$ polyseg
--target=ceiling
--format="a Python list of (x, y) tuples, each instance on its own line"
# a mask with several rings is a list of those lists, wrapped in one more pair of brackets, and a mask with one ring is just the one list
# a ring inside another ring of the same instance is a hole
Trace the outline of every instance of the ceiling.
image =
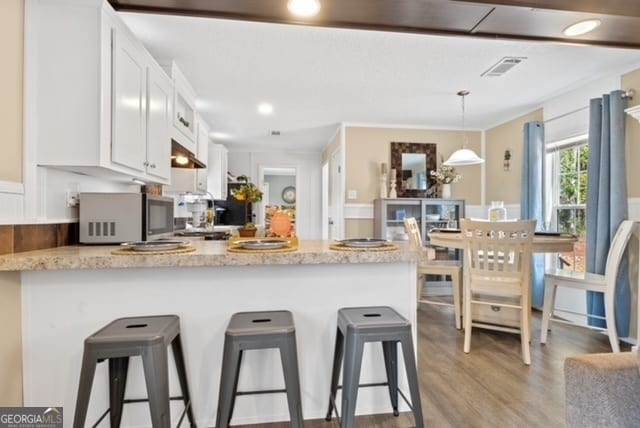
[[(158, 60), (174, 59), (198, 93), (197, 108), (212, 128), (212, 138), (232, 148), (251, 147), (280, 150), (320, 151), (335, 132), (338, 122), (381, 124), (457, 129), (461, 127), (461, 102), (455, 93), (464, 88), (472, 92), (466, 99), (466, 129), (486, 129), (539, 107), (547, 99), (599, 77), (640, 67), (640, 51), (627, 47), (640, 45), (640, 25), (625, 26), (627, 22), (640, 22), (640, 2), (612, 0), (553, 1), (495, 0), (491, 3), (517, 3), (528, 7), (500, 6), (445, 0), (348, 0), (323, 1), (321, 24), (330, 26), (276, 24), (258, 21), (284, 22), (286, 0), (181, 1), (159, 0), (117, 0), (119, 6), (138, 4), (152, 9), (152, 4), (179, 5), (181, 15), (120, 13), (128, 25)], [(597, 11), (606, 12), (602, 26), (580, 44), (540, 42), (556, 38), (565, 26)], [(526, 58), (500, 78), (480, 76), (503, 57)], [(259, 102), (269, 102), (275, 107), (272, 116), (260, 116), (256, 110)], [(572, 5), (580, 13), (544, 9)], [(192, 16), (197, 14), (237, 19), (216, 19)], [(395, 31), (363, 31), (356, 28), (371, 28)], [(337, 21), (338, 11), (343, 12), (344, 25)], [(626, 48), (606, 47), (612, 43)], [(199, 11), (206, 6), (217, 10)], [(280, 135), (270, 135), (271, 131), (280, 131)], [(391, 10), (384, 4), (395, 4)], [(475, 37), (453, 37), (464, 34)], [(608, 27), (615, 20), (617, 27)]]

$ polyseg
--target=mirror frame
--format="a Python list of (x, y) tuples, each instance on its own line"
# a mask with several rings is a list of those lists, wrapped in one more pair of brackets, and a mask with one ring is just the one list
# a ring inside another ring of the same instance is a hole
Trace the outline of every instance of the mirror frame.
[[(396, 191), (398, 197), (428, 197), (431, 192), (430, 190), (434, 183), (430, 177), (430, 171), (437, 169), (437, 144), (433, 143), (419, 143), (397, 142), (391, 142), (390, 151), (391, 163), (390, 161), (391, 168), (396, 170)], [(402, 153), (425, 154), (426, 170), (428, 181), (427, 189), (404, 189), (402, 185)]]

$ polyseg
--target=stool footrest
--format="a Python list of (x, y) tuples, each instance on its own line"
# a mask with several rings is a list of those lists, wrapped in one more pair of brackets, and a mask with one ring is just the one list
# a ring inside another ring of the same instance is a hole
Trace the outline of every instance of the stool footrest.
[(286, 389), (269, 389), (271, 390), (266, 390), (246, 391), (240, 391), (236, 392), (236, 396), (247, 395), (269, 394), (271, 393), (287, 393)]
[[(372, 383), (360, 384), (359, 383), (358, 388), (366, 387), (370, 387), (389, 386), (389, 382), (380, 382), (376, 383)], [(399, 387), (397, 390), (404, 402), (408, 405), (412, 412), (414, 411), (413, 406), (405, 395)], [(329, 396), (333, 403), (333, 408), (335, 413), (338, 420), (338, 424), (340, 424), (340, 416), (336, 405), (335, 404), (335, 396), (332, 394)], [(325, 419), (325, 420), (329, 421), (331, 417), (330, 413)], [(342, 385), (338, 385), (336, 389), (342, 389)]]
[[(138, 403), (149, 402), (148, 397), (143, 399), (124, 399), (122, 404)], [(112, 408), (108, 408), (99, 418), (93, 426), (92, 424), (92, 428), (97, 428), (100, 423), (110, 412)], [(185, 407), (178, 422), (177, 427), (180, 426), (185, 416), (187, 411), (191, 405), (190, 400)], [(178, 397), (169, 397), (169, 400), (184, 400), (184, 397), (180, 396)]]

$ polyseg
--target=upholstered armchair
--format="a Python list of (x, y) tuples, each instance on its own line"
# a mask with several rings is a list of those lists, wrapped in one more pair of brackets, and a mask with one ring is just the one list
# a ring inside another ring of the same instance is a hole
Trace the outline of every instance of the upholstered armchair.
[(640, 383), (639, 356), (638, 352), (623, 352), (619, 353), (588, 354), (567, 358), (564, 367), (565, 374), (566, 412), (567, 428), (573, 428), (603, 427), (614, 428), (640, 427)]

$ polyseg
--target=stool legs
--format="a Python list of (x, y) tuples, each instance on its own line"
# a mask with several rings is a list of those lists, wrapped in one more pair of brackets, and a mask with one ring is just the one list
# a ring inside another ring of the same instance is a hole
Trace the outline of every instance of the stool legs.
[(216, 428), (228, 428), (232, 415), (239, 376), (239, 372), (242, 358), (242, 351), (238, 346), (234, 346), (231, 340), (225, 337), (224, 345), (222, 366), (216, 422)]
[(299, 372), (297, 358), (297, 348), (294, 336), (293, 339), (283, 340), (280, 346), (280, 354), (284, 377), (291, 423), (291, 427), (303, 427), (303, 421), (300, 389), (299, 380)]
[(168, 368), (167, 347), (162, 343), (154, 345), (150, 349), (143, 351), (142, 358), (149, 400), (149, 404), (153, 428), (170, 428), (169, 388), (168, 381)]
[(394, 416), (399, 416), (398, 405), (398, 395), (397, 350), (397, 342), (393, 341), (383, 341), (382, 344), (386, 371), (389, 391)]
[(400, 341), (402, 346), (402, 350), (409, 386), (416, 428), (424, 428), (424, 421), (421, 404), (419, 389), (418, 376), (412, 337), (410, 331), (403, 335)]
[(334, 402), (338, 388), (339, 376), (341, 371), (344, 348), (344, 338), (339, 328), (337, 330), (336, 337), (331, 381), (330, 390), (330, 397), (328, 409), (326, 417), (325, 416), (326, 421), (330, 421), (331, 419), (334, 408)]
[(174, 339), (171, 344), (182, 394), (187, 416), (192, 428), (196, 426), (195, 417), (194, 417), (187, 379), (186, 370), (180, 334), (178, 334)]
[(347, 337), (345, 348), (344, 366), (343, 375), (343, 380), (341, 424), (341, 428), (353, 428), (355, 424), (355, 412), (358, 392), (361, 367), (364, 345), (364, 341), (359, 337)]
[(113, 358), (109, 359), (109, 391), (110, 415), (110, 419), (111, 427), (119, 427), (121, 423), (126, 383), (129, 363), (129, 357), (122, 357), (118, 358)]
[(76, 404), (73, 426), (73, 428), (84, 428), (85, 424), (90, 396), (97, 363), (96, 358), (85, 348), (83, 354), (83, 358)]

